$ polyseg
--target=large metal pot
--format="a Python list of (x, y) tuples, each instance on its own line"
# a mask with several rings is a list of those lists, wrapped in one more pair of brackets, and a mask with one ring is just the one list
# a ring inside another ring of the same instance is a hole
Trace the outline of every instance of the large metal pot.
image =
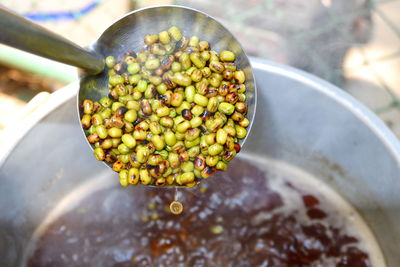
[[(397, 139), (377, 117), (346, 93), (326, 82), (297, 70), (253, 58), (252, 62), (259, 90), (258, 107), (255, 123), (249, 138), (242, 153), (250, 152), (289, 163), (320, 179), (338, 192), (356, 208), (365, 219), (380, 244), (388, 266), (397, 267), (400, 262), (400, 167), (400, 145)], [(17, 134), (2, 147), (0, 161), (0, 266), (22, 266), (28, 245), (33, 233), (51, 211), (69, 193), (91, 179), (100, 175), (111, 176), (115, 174), (105, 166), (95, 161), (82, 135), (76, 112), (76, 101), (77, 83), (73, 83), (50, 96), (48, 100), (21, 124)]]

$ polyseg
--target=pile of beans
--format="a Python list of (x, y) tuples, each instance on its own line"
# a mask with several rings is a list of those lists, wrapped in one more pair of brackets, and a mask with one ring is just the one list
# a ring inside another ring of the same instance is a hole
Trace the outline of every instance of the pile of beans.
[(210, 50), (210, 44), (206, 41), (200, 41), (197, 36), (185, 37), (177, 27), (173, 26), (166, 31), (145, 36), (143, 49), (138, 53), (130, 51), (125, 54), (123, 59), (119, 63), (112, 55), (106, 58), (109, 80), (109, 94), (98, 101), (83, 100), (81, 122), (88, 140), (94, 147), (94, 154), (97, 160), (110, 163), (114, 171), (119, 172), (121, 186), (141, 184), (158, 186), (169, 185), (193, 186), (202, 179), (207, 178), (218, 170), (223, 171), (227, 169), (227, 165), (240, 150), (239, 139), (246, 138), (249, 121), (246, 117), (247, 111), (246, 98), (245, 73), (235, 65), (235, 53), (223, 49), (220, 53)]

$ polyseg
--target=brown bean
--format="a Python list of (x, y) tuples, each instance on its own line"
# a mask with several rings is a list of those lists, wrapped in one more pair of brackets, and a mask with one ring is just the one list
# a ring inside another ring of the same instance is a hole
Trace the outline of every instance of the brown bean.
[(185, 110), (182, 110), (182, 117), (186, 119), (187, 120), (191, 120), (193, 116), (192, 115), (191, 111), (187, 109), (183, 109)]
[(228, 94), (229, 90), (229, 85), (225, 83), (221, 83), (221, 85), (219, 87), (218, 91), (221, 96), (226, 96)]
[(171, 69), (170, 68), (171, 66), (174, 61), (174, 56), (170, 55), (168, 56), (166, 56), (161, 62), (161, 68), (165, 70)]
[(92, 143), (92, 144), (100, 141), (100, 137), (95, 133), (91, 134), (87, 137), (87, 140), (90, 142), (88, 143)]
[(152, 109), (150, 104), (148, 100), (147, 99), (143, 99), (141, 102), (141, 108), (142, 112), (146, 115), (150, 115), (152, 113)]
[(217, 168), (208, 166), (206, 167), (201, 171), (201, 175), (203, 178), (207, 178), (212, 175), (215, 174), (216, 170), (216, 169)]
[(194, 163), (194, 167), (199, 170), (201, 171), (205, 168), (206, 164), (205, 161), (206, 163), (206, 159), (203, 155), (199, 155), (195, 158)]
[(189, 160), (189, 156), (187, 152), (185, 151), (183, 152), (181, 152), (178, 157), (179, 157), (180, 162), (185, 162)]
[(238, 94), (235, 92), (231, 92), (233, 93), (228, 93), (225, 98), (225, 101), (231, 104), (235, 104), (238, 100)]
[(236, 112), (237, 110), (240, 113), (245, 114), (247, 111), (247, 105), (243, 102), (237, 102), (235, 105)]

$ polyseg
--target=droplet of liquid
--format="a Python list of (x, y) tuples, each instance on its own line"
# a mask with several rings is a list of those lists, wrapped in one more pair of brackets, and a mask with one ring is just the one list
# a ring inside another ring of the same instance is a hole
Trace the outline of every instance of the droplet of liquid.
[(183, 206), (181, 202), (177, 201), (172, 201), (170, 205), (170, 209), (171, 213), (172, 213), (176, 215), (181, 214), (183, 210)]
[(183, 205), (182, 203), (178, 201), (178, 189), (179, 188), (175, 187), (174, 201), (170, 203), (170, 210), (172, 214), (178, 215), (182, 213), (183, 209)]

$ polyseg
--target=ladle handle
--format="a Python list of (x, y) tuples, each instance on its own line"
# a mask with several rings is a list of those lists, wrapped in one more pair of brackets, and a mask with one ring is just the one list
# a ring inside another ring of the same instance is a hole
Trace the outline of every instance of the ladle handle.
[(94, 74), (101, 72), (104, 68), (104, 62), (103, 57), (93, 52), (86, 50), (66, 39), (48, 30), (43, 27), (32, 22), (0, 6), (0, 43), (11, 46), (18, 49), (44, 57), (60, 62), (78, 67)]

